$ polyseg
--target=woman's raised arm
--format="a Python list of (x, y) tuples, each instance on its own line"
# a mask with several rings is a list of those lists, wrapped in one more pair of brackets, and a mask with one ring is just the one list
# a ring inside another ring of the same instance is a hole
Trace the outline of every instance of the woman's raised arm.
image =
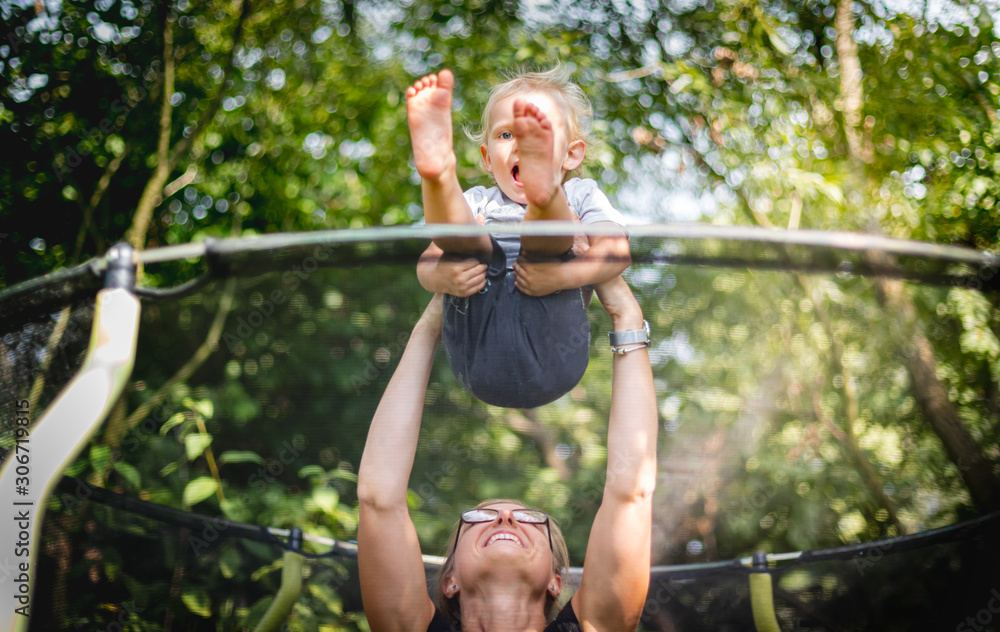
[(428, 595), (419, 542), (406, 503), (408, 482), (415, 455), (426, 392), (442, 325), (442, 295), (433, 298), (414, 328), (399, 364), (383, 395), (371, 424), (358, 473), (359, 518), (358, 537), (358, 563), (363, 604), (371, 629), (376, 632), (414, 631), (424, 632), (434, 614), (434, 607)]
[[(639, 348), (623, 355), (613, 354), (612, 399), (607, 444), (607, 472), (602, 501), (591, 530), (587, 549), (581, 586), (572, 599), (573, 608), (585, 629), (606, 630), (635, 630), (641, 616), (649, 583), (651, 548), (652, 499), (656, 478), (657, 411), (655, 391), (647, 348)], [(642, 329), (643, 313), (627, 284), (620, 276), (595, 287), (595, 291), (612, 320), (615, 331)]]

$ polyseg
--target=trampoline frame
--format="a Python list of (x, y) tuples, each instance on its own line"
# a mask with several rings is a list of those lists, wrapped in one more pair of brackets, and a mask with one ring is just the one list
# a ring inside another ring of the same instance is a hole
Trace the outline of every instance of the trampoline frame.
[[(238, 274), (226, 262), (236, 254), (314, 246), (317, 255), (332, 246), (479, 234), (561, 235), (575, 232), (589, 235), (620, 234), (618, 229), (547, 221), (502, 228), (445, 225), (323, 231), (220, 240), (164, 247), (137, 253), (125, 244), (113, 247), (107, 255), (70, 269), (52, 273), (0, 291), (0, 318), (16, 313), (42, 313), (53, 300), (66, 303), (89, 291), (103, 275), (105, 287), (98, 292), (90, 346), (82, 367), (31, 428), (32, 449), (47, 456), (30, 461), (36, 497), (25, 496), (17, 482), (20, 449), (30, 454), (20, 439), (0, 472), (0, 503), (22, 508), (28, 523), (0, 520), (0, 541), (8, 551), (28, 550), (28, 560), (5, 564), (5, 576), (14, 579), (15, 588), (0, 589), (6, 619), (0, 629), (12, 632), (26, 631), (31, 599), (30, 571), (36, 568), (44, 508), (63, 471), (85, 447), (123, 391), (134, 365), (141, 307), (137, 296), (154, 299), (188, 294), (214, 278)], [(861, 272), (990, 289), (997, 287), (999, 259), (992, 254), (959, 247), (853, 233), (800, 230), (782, 230), (698, 224), (628, 226), (630, 238), (709, 239), (837, 249), (930, 259), (954, 263), (962, 269), (954, 274), (923, 277), (890, 265), (874, 264)], [(894, 552), (914, 547), (928, 532), (868, 545), (767, 556), (760, 552), (751, 558), (714, 563), (652, 568), (653, 577), (688, 577), (706, 572), (748, 570), (755, 626), (760, 630), (777, 630), (768, 563), (791, 560), (797, 562), (854, 556), (892, 541)], [(283, 579), (276, 610), (268, 612), (266, 630), (284, 619), (301, 587), (301, 540), (296, 528), (289, 531), (259, 527), (265, 540), (280, 546), (298, 562), (287, 564)], [(208, 272), (172, 289), (135, 288), (137, 267), (191, 259), (206, 259)], [(797, 269), (792, 261), (758, 261), (685, 257), (665, 250), (652, 256), (654, 262)], [(976, 521), (935, 530), (937, 536), (966, 529), (997, 516), (986, 516)], [(332, 540), (335, 554), (356, 557), (356, 546)], [(49, 290), (48, 301), (34, 302), (29, 298), (42, 289)], [(425, 569), (438, 566), (444, 558), (424, 556)], [(825, 272), (854, 274), (859, 271), (838, 266)], [(578, 582), (583, 569), (570, 568), (570, 579)], [(283, 545), (277, 537), (289, 534), (291, 545)]]

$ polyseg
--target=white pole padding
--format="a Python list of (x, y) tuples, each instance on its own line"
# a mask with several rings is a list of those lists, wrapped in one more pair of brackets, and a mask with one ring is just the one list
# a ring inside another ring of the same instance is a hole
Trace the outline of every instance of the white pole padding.
[(103, 289), (98, 293), (89, 350), (80, 370), (36, 422), (32, 424), (33, 411), (27, 411), (28, 401), (19, 402), (15, 444), (4, 465), (0, 479), (0, 630), (7, 632), (23, 632), (27, 630), (38, 568), (38, 553), (42, 546), (41, 527), (47, 501), (62, 473), (87, 445), (122, 393), (133, 368), (139, 327), (140, 301), (126, 289)]

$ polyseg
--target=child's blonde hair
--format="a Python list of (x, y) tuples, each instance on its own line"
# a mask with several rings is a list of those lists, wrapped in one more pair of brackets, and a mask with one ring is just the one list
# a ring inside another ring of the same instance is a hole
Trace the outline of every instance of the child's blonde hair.
[(494, 106), (498, 101), (513, 95), (530, 92), (541, 92), (550, 95), (563, 111), (568, 127), (568, 141), (583, 140), (587, 146), (593, 143), (591, 123), (593, 109), (589, 100), (579, 86), (570, 79), (569, 72), (559, 64), (549, 70), (536, 72), (516, 71), (505, 81), (493, 87), (483, 111), (479, 130), (466, 130), (467, 135), (478, 144), (482, 145), (486, 144), (490, 126), (490, 118)]

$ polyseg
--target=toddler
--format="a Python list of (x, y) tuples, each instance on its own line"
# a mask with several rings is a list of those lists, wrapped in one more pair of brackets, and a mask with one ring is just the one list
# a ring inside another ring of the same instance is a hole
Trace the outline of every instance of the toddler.
[[(427, 290), (446, 294), (442, 336), (448, 361), (456, 377), (469, 392), (488, 404), (527, 409), (551, 402), (572, 389), (582, 377), (589, 359), (588, 287), (617, 277), (631, 263), (624, 227), (618, 235), (574, 239), (573, 235), (553, 236), (485, 235), (435, 238), (418, 265), (418, 279)], [(593, 180), (568, 177), (585, 159), (590, 105), (581, 89), (558, 68), (546, 72), (522, 74), (493, 88), (482, 116), (479, 140), (483, 166), (493, 177), (496, 187), (477, 186), (463, 193), (457, 177), (451, 111), (454, 76), (448, 69), (422, 78), (407, 90), (407, 115), (416, 169), (420, 175), (424, 215), (427, 224), (496, 224), (551, 220), (623, 227), (625, 221)]]

